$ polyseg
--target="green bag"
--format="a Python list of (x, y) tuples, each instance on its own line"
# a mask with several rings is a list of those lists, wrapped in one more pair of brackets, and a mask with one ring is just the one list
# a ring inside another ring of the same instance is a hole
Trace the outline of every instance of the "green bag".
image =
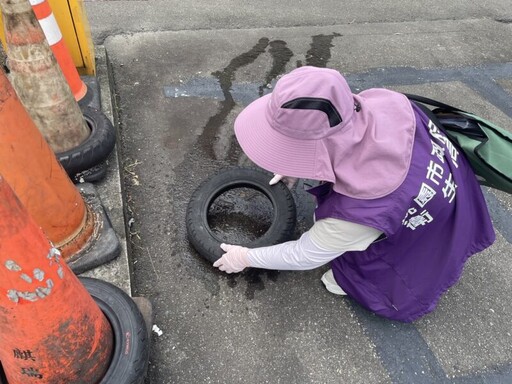
[[(416, 95), (406, 94), (406, 96), (422, 109), (436, 126), (444, 132), (464, 153), (476, 175), (480, 184), (501, 190), (512, 194), (512, 133), (476, 115), (432, 99)], [(435, 107), (432, 111), (423, 104)]]

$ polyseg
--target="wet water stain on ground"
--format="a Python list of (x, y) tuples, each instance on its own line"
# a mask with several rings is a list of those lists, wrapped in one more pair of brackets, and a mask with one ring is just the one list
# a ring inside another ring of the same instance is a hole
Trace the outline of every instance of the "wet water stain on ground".
[(264, 89), (269, 87), (272, 81), (285, 72), (286, 66), (290, 60), (293, 56), (293, 52), (287, 47), (287, 42), (280, 40), (270, 41), (269, 55), (270, 54), (272, 58), (272, 65), (270, 70), (266, 73), (264, 84), (259, 87), (259, 95), (260, 97), (264, 94)]
[(245, 293), (246, 298), (250, 300), (254, 299), (255, 293), (257, 291), (261, 291), (265, 289), (264, 281), (262, 277), (264, 276), (268, 279), (272, 281), (277, 281), (279, 275), (279, 271), (267, 270), (253, 268), (244, 273), (243, 277), (247, 283), (247, 287)]
[(328, 62), (331, 57), (331, 48), (335, 46), (332, 44), (333, 38), (343, 36), (338, 33), (334, 33), (330, 35), (318, 35), (312, 36), (312, 42), (309, 49), (306, 54), (306, 65), (320, 67), (326, 67)]
[(208, 212), (208, 223), (213, 233), (224, 242), (230, 244), (247, 244), (263, 236), (271, 226), (273, 219), (273, 209), (271, 201), (262, 193), (253, 189), (247, 188), (235, 188), (224, 193), (215, 199)]
[(250, 268), (245, 271), (241, 274), (237, 275), (227, 275), (227, 284), (230, 288), (234, 288), (238, 286), (238, 281), (241, 279), (245, 280), (246, 284), (245, 297), (249, 300), (254, 300), (256, 291), (261, 291), (265, 289), (265, 285), (264, 280), (265, 278), (271, 281), (276, 282), (280, 273), (279, 271), (259, 269), (257, 268)]
[(218, 79), (224, 98), (221, 102), (217, 113), (209, 119), (198, 142), (206, 155), (211, 158), (215, 158), (212, 144), (220, 127), (224, 124), (227, 117), (236, 105), (230, 90), (237, 70), (242, 67), (251, 64), (257, 59), (259, 55), (265, 52), (269, 42), (269, 38), (261, 38), (256, 45), (246, 52), (232, 59), (228, 65), (223, 70), (213, 72), (212, 75)]
[[(267, 37), (262, 37), (251, 49), (233, 58), (227, 66), (223, 69), (212, 73), (212, 76), (218, 79), (219, 85), (222, 91), (224, 98), (221, 102), (217, 113), (208, 120), (201, 136), (198, 140), (205, 155), (211, 159), (215, 158), (212, 144), (215, 140), (221, 126), (225, 123), (228, 116), (232, 111), (236, 105), (231, 90), (236, 73), (239, 69), (252, 63), (261, 55), (265, 53), (267, 50), (272, 59), (272, 64), (270, 70), (266, 73), (265, 78), (258, 90), (258, 95), (261, 97), (270, 86), (273, 81), (286, 72), (286, 66), (294, 55), (291, 49), (287, 47), (287, 43), (282, 40), (276, 40), (270, 41)], [(331, 55), (332, 42), (335, 37), (342, 36), (336, 32), (330, 35), (318, 35), (312, 36), (312, 41), (309, 49), (306, 54), (306, 65), (310, 65), (318, 67), (326, 67)], [(302, 63), (298, 60), (297, 67), (302, 66)], [(232, 152), (228, 157), (232, 158)]]

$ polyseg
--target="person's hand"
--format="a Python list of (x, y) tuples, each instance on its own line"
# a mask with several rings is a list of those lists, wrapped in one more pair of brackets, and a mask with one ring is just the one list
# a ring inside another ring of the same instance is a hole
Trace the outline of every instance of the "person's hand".
[(247, 256), (249, 250), (248, 248), (236, 245), (224, 244), (219, 245), (226, 253), (213, 264), (213, 266), (219, 268), (219, 270), (223, 271), (229, 274), (234, 273), (240, 272), (247, 267), (250, 267), (249, 261)]
[(274, 185), (281, 181), (290, 189), (292, 189), (295, 184), (297, 183), (298, 179), (296, 178), (285, 176), (278, 174), (274, 174), (274, 177), (270, 180), (269, 185)]

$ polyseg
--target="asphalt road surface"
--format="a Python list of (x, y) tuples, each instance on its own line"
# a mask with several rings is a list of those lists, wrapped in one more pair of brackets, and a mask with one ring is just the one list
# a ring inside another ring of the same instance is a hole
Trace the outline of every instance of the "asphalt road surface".
[[(328, 294), (319, 279), (328, 266), (311, 271), (297, 272), (253, 270), (231, 277), (217, 271), (197, 254), (186, 239), (185, 212), (191, 194), (200, 182), (225, 166), (250, 165), (233, 137), (233, 121), (244, 106), (270, 90), (279, 76), (300, 65), (335, 68), (345, 74), (354, 92), (373, 87), (385, 87), (436, 98), (472, 111), (512, 130), (512, 7), (509, 0), (404, 2), (390, 1), (300, 1), (220, 2), (134, 1), (85, 1), (95, 44), (104, 46), (109, 58), (116, 109), (126, 220), (130, 220), (129, 248), (132, 261), (134, 294), (149, 298), (154, 305), (154, 322), (164, 333), (160, 336), (153, 332), (148, 383), (512, 383), (512, 262), (511, 196), (484, 189), (498, 236), (495, 245), (470, 259), (460, 282), (447, 292), (436, 311), (412, 324), (393, 323), (370, 314), (350, 299)], [(312, 203), (300, 184), (294, 194), (299, 213), (296, 237), (311, 225)]]

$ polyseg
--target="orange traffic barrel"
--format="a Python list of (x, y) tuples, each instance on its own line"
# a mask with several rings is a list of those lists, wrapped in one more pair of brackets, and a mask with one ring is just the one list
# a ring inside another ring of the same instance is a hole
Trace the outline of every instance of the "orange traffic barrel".
[(90, 130), (63, 74), (48, 44), (42, 29), (28, 0), (0, 0), (0, 7), (2, 11), (11, 81), (20, 99), (35, 123), (54, 152), (59, 153), (75, 148), (89, 137)]
[(80, 77), (69, 51), (65, 43), (57, 21), (47, 0), (30, 0), (30, 3), (45, 35), (48, 43), (61, 69), (74, 96), (77, 101), (81, 100), (87, 93), (87, 87)]
[(64, 257), (75, 253), (88, 242), (94, 229), (94, 216), (77, 189), (71, 181), (18, 98), (3, 70), (0, 67), (0, 173), (14, 190), (30, 214), (41, 227), (56, 247), (60, 249)]
[(37, 224), (29, 215), (4, 178), (0, 174), (0, 245), (0, 329), (0, 360), (9, 384), (43, 383), (47, 384), (68, 383), (98, 383), (108, 370), (113, 352), (114, 341), (111, 325), (94, 300), (62, 259), (60, 253), (47, 239)]

